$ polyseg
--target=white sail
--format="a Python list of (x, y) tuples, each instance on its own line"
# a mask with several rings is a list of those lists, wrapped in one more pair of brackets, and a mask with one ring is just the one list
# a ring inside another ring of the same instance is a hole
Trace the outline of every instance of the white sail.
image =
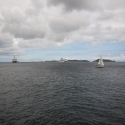
[(101, 55), (97, 66), (95, 67), (99, 68), (103, 68), (104, 66), (103, 59), (102, 61)]
[(100, 55), (100, 65), (101, 65), (105, 66), (104, 65), (103, 61)]
[(100, 58), (98, 64), (99, 66), (101, 63)]

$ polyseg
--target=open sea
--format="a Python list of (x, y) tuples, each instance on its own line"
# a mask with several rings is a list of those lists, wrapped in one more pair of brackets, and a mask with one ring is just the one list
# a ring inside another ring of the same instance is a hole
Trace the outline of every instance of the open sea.
[(96, 68), (96, 63), (83, 63), (78, 62), (78, 63), (69, 62), (65, 63), (51, 62), (33, 62), (31, 63), (0, 63), (0, 125), (125, 125), (125, 63), (111, 62), (105, 62), (105, 68)]

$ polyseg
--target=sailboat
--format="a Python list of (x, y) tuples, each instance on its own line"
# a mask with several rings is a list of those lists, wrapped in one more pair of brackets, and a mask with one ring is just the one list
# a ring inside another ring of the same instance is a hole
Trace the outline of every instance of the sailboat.
[(101, 55), (97, 66), (95, 67), (99, 68), (103, 68), (104, 66), (103, 59), (102, 61)]

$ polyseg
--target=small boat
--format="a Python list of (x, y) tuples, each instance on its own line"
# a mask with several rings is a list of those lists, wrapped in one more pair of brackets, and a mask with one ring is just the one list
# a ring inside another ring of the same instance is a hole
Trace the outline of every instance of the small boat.
[(104, 64), (102, 59), (100, 55), (100, 57), (99, 61), (96, 67), (99, 68), (104, 68)]
[(59, 61), (60, 62), (67, 62), (69, 60), (61, 58)]
[(13, 59), (12, 58), (12, 63), (17, 63), (17, 58), (16, 60), (15, 55)]

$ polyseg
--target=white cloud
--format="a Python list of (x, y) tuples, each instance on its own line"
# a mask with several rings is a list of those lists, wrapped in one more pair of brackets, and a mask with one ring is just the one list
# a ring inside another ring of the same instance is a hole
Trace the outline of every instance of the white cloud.
[(120, 54), (121, 58), (124, 59), (125, 59), (125, 54)]
[(72, 13), (64, 14), (63, 16), (55, 17), (54, 18), (50, 20), (50, 28), (51, 30), (57, 32), (57, 33), (59, 32), (63, 32), (61, 33), (65, 32), (69, 32), (78, 30), (79, 28), (88, 26), (89, 25), (88, 21), (89, 22), (86, 15), (85, 16), (83, 12), (82, 15), (83, 13), (83, 17), (82, 18), (80, 14), (77, 13), (79, 12), (74, 12)]
[[(20, 49), (19, 53), (22, 53), (24, 47), (34, 47), (39, 46), (44, 49), (52, 46), (55, 47), (59, 47), (69, 43), (76, 42), (82, 42), (86, 43), (88, 42), (94, 46), (105, 43), (118, 43), (120, 42), (125, 43), (125, 36), (124, 38), (125, 30), (125, 11), (124, 7), (125, 1), (123, 0), (105, 0), (107, 1), (99, 0), (89, 0), (91, 1), (85, 0), (49, 0), (45, 1), (41, 0), (33, 0), (27, 1), (25, 7), (23, 7), (24, 3), (18, 0), (14, 3), (15, 0), (5, 1), (0, 0), (1, 4), (0, 11), (0, 48), (2, 48), (1, 53), (6, 52), (13, 54), (13, 52), (9, 51), (13, 48), (18, 54), (17, 50)], [(13, 4), (8, 4), (13, 1)], [(16, 42), (16, 47), (13, 46)], [(10, 48), (7, 47), (12, 47)]]
[[(2, 11), (3, 19), (4, 17), (3, 22), (4, 24), (3, 25), (2, 32), (7, 32), (11, 34), (12, 35), (14, 35), (14, 37), (19, 38), (27, 39), (40, 38), (44, 37), (45, 33), (45, 31), (44, 24), (38, 20), (38, 23), (37, 20), (29, 17), (26, 17), (25, 13), (22, 12), (20, 8), (15, 7), (10, 10), (4, 8)], [(41, 24), (40, 26), (39, 21)]]

